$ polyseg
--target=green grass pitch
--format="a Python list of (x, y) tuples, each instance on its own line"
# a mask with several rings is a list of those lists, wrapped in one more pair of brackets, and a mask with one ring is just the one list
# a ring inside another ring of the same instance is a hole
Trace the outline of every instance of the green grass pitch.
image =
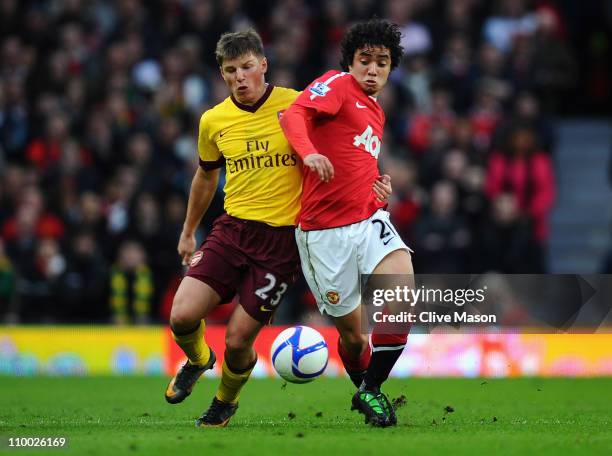
[[(168, 379), (159, 377), (91, 378), (18, 378), (0, 377), (0, 429), (2, 454), (109, 455), (289, 455), (329, 455), (502, 454), (612, 454), (612, 378), (582, 379), (392, 379), (384, 386), (390, 397), (406, 396), (406, 404), (398, 410), (398, 427), (388, 429), (376, 429), (365, 426), (361, 416), (349, 410), (352, 389), (348, 379), (319, 379), (307, 385), (283, 385), (282, 380), (254, 379), (246, 385), (237, 414), (226, 429), (196, 429), (192, 423), (209, 404), (218, 381), (213, 379), (202, 380), (188, 399), (180, 405), (167, 405), (162, 397)], [(42, 449), (8, 448), (8, 438), (18, 436), (43, 437), (67, 436), (68, 444), (62, 449)]]

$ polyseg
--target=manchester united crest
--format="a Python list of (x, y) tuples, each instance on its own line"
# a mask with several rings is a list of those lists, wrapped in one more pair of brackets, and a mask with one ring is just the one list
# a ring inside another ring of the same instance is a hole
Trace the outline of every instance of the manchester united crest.
[(340, 296), (338, 292), (333, 290), (330, 290), (326, 292), (326, 298), (330, 304), (334, 305), (338, 303), (340, 300)]

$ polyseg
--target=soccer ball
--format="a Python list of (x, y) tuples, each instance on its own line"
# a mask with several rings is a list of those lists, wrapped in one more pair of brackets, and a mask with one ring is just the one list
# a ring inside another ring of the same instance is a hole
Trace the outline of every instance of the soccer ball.
[(271, 349), (271, 360), (276, 371), (283, 379), (293, 383), (305, 383), (313, 380), (324, 372), (328, 362), (328, 347), (322, 335), (314, 329), (306, 326), (297, 326), (286, 329), (279, 334), (273, 343)]

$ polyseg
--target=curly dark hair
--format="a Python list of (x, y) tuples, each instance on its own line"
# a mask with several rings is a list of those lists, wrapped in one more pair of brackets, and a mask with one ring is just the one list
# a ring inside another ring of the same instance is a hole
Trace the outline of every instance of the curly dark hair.
[(355, 24), (347, 31), (342, 40), (341, 45), (341, 49), (342, 57), (340, 63), (343, 71), (347, 71), (352, 64), (355, 52), (360, 48), (367, 46), (383, 46), (389, 49), (391, 56), (391, 70), (395, 69), (399, 64), (404, 51), (400, 43), (401, 37), (401, 33), (398, 25), (382, 19), (374, 18), (368, 21)]

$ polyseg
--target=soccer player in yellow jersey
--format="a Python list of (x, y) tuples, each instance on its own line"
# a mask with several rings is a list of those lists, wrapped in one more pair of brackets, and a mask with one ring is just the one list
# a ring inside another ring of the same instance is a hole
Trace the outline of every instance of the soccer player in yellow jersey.
[[(226, 426), (238, 407), (239, 395), (258, 359), (252, 345), (261, 328), (269, 322), (287, 290), (296, 281), (300, 262), (294, 235), (294, 225), (300, 206), (302, 180), (301, 161), (288, 144), (279, 123), (280, 117), (299, 95), (297, 91), (265, 84), (267, 63), (260, 38), (254, 30), (224, 34), (217, 43), (216, 56), (222, 76), (232, 95), (202, 115), (199, 127), (198, 144), (200, 163), (192, 182), (185, 222), (177, 250), (189, 268), (174, 298), (170, 321), (174, 337), (188, 359), (168, 385), (165, 399), (172, 404), (181, 402), (189, 395), (198, 378), (216, 362), (215, 353), (205, 344), (205, 317), (215, 306), (229, 301), (238, 293), (240, 304), (231, 316), (226, 332), (226, 347), (220, 384), (210, 407), (196, 422), (196, 426)], [(225, 202), (226, 213), (218, 218), (206, 240), (194, 254), (196, 244), (194, 233), (209, 205), (217, 187), (220, 169), (226, 167)], [(373, 189), (382, 201), (390, 195), (390, 184), (376, 183)]]
[[(298, 213), (301, 190), (301, 163), (287, 142), (277, 120), (300, 93), (294, 90), (265, 84), (267, 65), (261, 40), (254, 30), (224, 34), (217, 43), (216, 57), (231, 96), (202, 115), (199, 127), (198, 147), (200, 164), (192, 181), (186, 217), (177, 250), (189, 268), (174, 298), (170, 321), (174, 338), (188, 358), (166, 389), (166, 401), (178, 404), (189, 395), (195, 383), (203, 372), (213, 367), (217, 357), (205, 342), (205, 317), (215, 306), (230, 301), (238, 293), (240, 303), (227, 324), (226, 343), (221, 382), (210, 407), (195, 423), (199, 426), (225, 426), (238, 407), (239, 394), (257, 361), (253, 343), (260, 329), (269, 322), (288, 288), (296, 280), (299, 269), (299, 257), (294, 237), (294, 222)], [(195, 232), (215, 193), (222, 165), (226, 167), (225, 202), (226, 213), (216, 220), (208, 237), (196, 252)]]

